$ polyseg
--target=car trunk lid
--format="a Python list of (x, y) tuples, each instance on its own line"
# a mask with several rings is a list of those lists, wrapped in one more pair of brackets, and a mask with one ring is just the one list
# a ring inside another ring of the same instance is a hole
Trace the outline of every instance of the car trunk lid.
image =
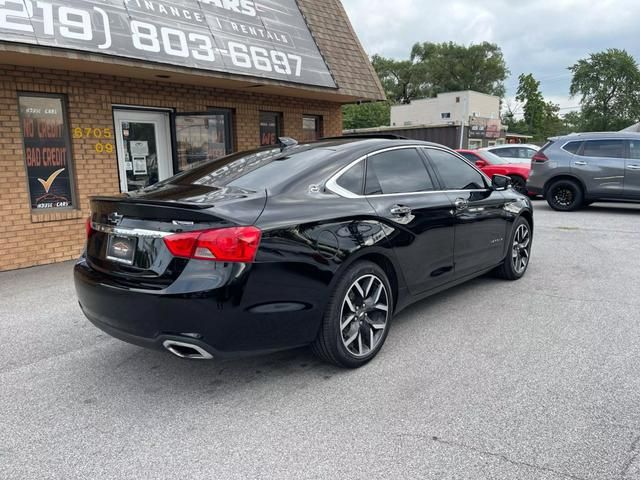
[(180, 274), (188, 262), (187, 258), (174, 258), (164, 244), (163, 238), (172, 234), (192, 231), (254, 224), (262, 212), (266, 201), (266, 191), (254, 191), (231, 187), (211, 187), (199, 185), (167, 184), (145, 192), (114, 197), (92, 197), (91, 202), (91, 229), (88, 234), (86, 256), (93, 267), (125, 284), (138, 287), (162, 289), (171, 284)]

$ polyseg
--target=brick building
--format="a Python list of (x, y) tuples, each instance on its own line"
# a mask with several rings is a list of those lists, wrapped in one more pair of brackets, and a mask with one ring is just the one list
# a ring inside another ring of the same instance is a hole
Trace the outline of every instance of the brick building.
[(0, 28), (0, 165), (5, 179), (0, 195), (0, 271), (73, 259), (79, 255), (84, 242), (84, 226), (90, 195), (117, 194), (142, 188), (206, 160), (276, 142), (281, 135), (304, 141), (342, 134), (341, 104), (384, 99), (382, 89), (339, 0), (316, 2), (312, 0), (200, 1), (190, 0), (113, 2), (109, 11), (102, 2), (72, 0), (67, 7), (9, 0), (0, 9), (7, 20)]

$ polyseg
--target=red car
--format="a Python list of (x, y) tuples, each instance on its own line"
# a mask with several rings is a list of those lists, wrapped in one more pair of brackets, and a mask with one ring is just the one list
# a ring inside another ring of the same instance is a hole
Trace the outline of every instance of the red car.
[(468, 160), (472, 162), (481, 170), (490, 177), (496, 174), (508, 176), (512, 179), (513, 187), (519, 192), (528, 195), (526, 184), (531, 169), (530, 164), (514, 163), (510, 163), (506, 160), (488, 151), (468, 150), (458, 149), (457, 152)]

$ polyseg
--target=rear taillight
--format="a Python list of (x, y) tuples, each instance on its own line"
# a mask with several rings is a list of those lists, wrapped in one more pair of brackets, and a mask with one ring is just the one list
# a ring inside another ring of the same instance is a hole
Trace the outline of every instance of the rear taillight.
[(88, 239), (91, 235), (93, 231), (92, 225), (91, 216), (87, 218), (85, 222), (86, 238)]
[(535, 163), (544, 163), (550, 160), (549, 159), (543, 152), (542, 152), (540, 151), (538, 152), (532, 156), (532, 162)]
[(177, 257), (217, 261), (251, 263), (255, 258), (261, 237), (260, 229), (250, 226), (245, 227), (238, 227), (195, 231), (175, 234), (164, 237), (164, 243), (172, 254)]

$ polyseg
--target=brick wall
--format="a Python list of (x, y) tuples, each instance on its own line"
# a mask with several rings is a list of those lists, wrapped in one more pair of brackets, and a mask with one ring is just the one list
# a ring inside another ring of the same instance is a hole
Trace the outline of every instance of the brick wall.
[(147, 107), (171, 108), (178, 112), (203, 112), (213, 107), (234, 109), (234, 148), (239, 151), (257, 147), (259, 140), (259, 110), (283, 112), (284, 135), (302, 139), (302, 118), (304, 114), (322, 115), (325, 136), (340, 135), (342, 130), (341, 106), (333, 103), (216, 89), (62, 71), (0, 65), (0, 169), (3, 179), (0, 195), (0, 271), (75, 259), (80, 254), (84, 241), (84, 220), (88, 214), (88, 196), (119, 193), (118, 172), (116, 153), (96, 153), (94, 139), (72, 139), (73, 164), (79, 210), (55, 213), (32, 213), (30, 207), (17, 100), (17, 92), (35, 92), (65, 94), (67, 99), (69, 126), (72, 132), (75, 127), (113, 128), (112, 108), (113, 104)]

